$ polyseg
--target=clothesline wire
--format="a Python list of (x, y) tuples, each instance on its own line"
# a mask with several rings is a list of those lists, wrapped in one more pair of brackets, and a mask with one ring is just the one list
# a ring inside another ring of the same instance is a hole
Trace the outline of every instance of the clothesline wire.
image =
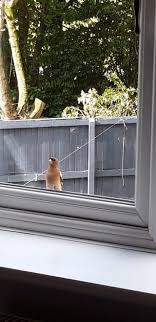
[[(60, 162), (58, 163), (61, 163), (71, 156), (72, 155), (74, 154), (86, 146), (93, 141), (99, 137), (103, 134), (107, 132), (115, 126), (121, 122), (123, 122), (124, 128), (127, 128), (125, 122), (124, 118), (120, 118), (119, 120), (101, 132), (95, 136), (90, 140), (89, 140), (85, 143), (79, 147), (78, 147), (73, 151), (62, 159), (58, 161)], [(35, 178), (35, 181), (37, 181), (37, 179), (41, 176), (46, 173), (47, 169), (42, 172), (43, 173), (37, 174), (35, 175), (34, 178), (25, 183), (24, 186), (25, 186), (34, 181)], [(123, 171), (124, 155), (124, 151), (125, 141), (123, 137), (124, 142), (123, 140), (123, 144), (122, 161), (122, 181), (123, 179)], [(124, 136), (125, 138), (125, 133)]]

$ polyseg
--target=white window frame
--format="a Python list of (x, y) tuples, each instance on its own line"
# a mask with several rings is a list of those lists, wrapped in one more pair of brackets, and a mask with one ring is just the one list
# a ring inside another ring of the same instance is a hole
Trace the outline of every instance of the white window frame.
[(156, 156), (156, 114), (155, 110), (156, 98), (156, 38), (155, 21), (156, 17), (155, 10), (155, 0), (143, 0), (141, 3), (141, 17), (140, 22), (141, 28), (139, 58), (139, 107), (137, 133), (137, 149), (136, 172), (136, 199), (135, 203), (104, 198), (81, 195), (70, 193), (63, 193), (51, 192), (9, 185), (4, 184), (0, 185), (0, 227), (3, 229), (11, 229), (33, 232), (46, 235), (49, 234), (74, 237), (77, 238), (141, 247), (152, 249), (156, 249), (156, 218), (155, 214), (156, 204), (156, 199), (155, 195), (156, 187), (156, 168), (155, 164)]

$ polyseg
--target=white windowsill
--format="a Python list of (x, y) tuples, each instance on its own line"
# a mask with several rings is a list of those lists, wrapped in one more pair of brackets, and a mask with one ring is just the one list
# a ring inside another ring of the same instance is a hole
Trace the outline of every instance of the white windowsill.
[(84, 282), (136, 291), (152, 294), (156, 294), (156, 274), (153, 273), (156, 271), (156, 254), (123, 248), (115, 247), (88, 242), (83, 242), (65, 238), (49, 237), (0, 230), (0, 267), (15, 269), (28, 272), (40, 273), (46, 275)]

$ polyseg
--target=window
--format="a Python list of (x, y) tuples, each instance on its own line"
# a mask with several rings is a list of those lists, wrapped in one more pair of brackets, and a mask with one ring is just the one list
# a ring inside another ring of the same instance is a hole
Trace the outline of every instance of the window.
[[(47, 108), (43, 116), (64, 116), (58, 119), (45, 118), (37, 120), (25, 120), (5, 122), (0, 121), (0, 181), (28, 187), (46, 188), (45, 177), (49, 157), (56, 157), (59, 161), (63, 177), (63, 191), (74, 192), (116, 198), (134, 200), (135, 172), (136, 111), (138, 71), (138, 37), (135, 32), (134, 1), (85, 1), (61, 1), (57, 0), (51, 4), (34, 1), (23, 8), (30, 18), (26, 23), (27, 32), (23, 39), (23, 30), (21, 26), (21, 17), (17, 6), (17, 15), (19, 31), (19, 41), (27, 50), (20, 47), (29, 86), (28, 90), (31, 95), (29, 102), (30, 106), (36, 96), (46, 101)], [(10, 67), (10, 86), (13, 98), (18, 102), (16, 78), (14, 74), (18, 72), (15, 59), (16, 53), (11, 46), (13, 55), (5, 48), (5, 57)], [(39, 99), (35, 99), (36, 109), (43, 105)], [(41, 57), (36, 56), (36, 51), (41, 52)], [(9, 25), (7, 19), (7, 28), (10, 33)], [(6, 34), (5, 46), (8, 45)], [(66, 116), (77, 116), (73, 119)], [(32, 8), (35, 12), (32, 17)], [(37, 28), (40, 23), (40, 32)], [(19, 117), (23, 117), (22, 112)]]
[[(50, 101), (44, 114), (55, 116), (61, 107), (63, 118), (56, 119), (46, 118), (33, 121), (26, 119), (20, 121), (0, 122), (0, 181), (29, 187), (46, 188), (45, 172), (49, 164), (52, 170), (53, 162), (47, 160), (52, 156), (58, 158), (63, 177), (63, 191), (75, 192), (101, 196), (134, 200), (135, 166), (136, 116), (136, 107), (138, 72), (138, 37), (134, 31), (135, 22), (133, 1), (104, 1), (95, 2), (91, 0), (87, 1), (57, 1), (49, 6), (45, 2), (45, 7), (40, 3), (35, 1), (25, 7), (25, 15), (29, 14), (30, 18), (27, 22), (28, 33), (21, 40), (22, 35), (21, 18), (18, 6), (16, 16), (19, 29), (19, 43), (23, 42), (27, 50), (27, 56), (24, 50), (20, 48), (28, 80), (29, 90), (32, 95), (29, 101), (30, 107), (35, 91), (34, 82), (40, 92), (40, 97), (44, 96)], [(4, 56), (10, 65), (9, 80), (13, 98), (18, 102), (17, 94), (16, 73), (18, 77), (18, 69), (16, 64), (14, 48), (11, 42), (11, 51), (5, 48)], [(39, 99), (35, 99), (34, 105), (41, 107), (43, 105)], [(4, 103), (1, 115), (8, 113)], [(67, 116), (84, 116), (86, 119), (80, 118), (67, 118)], [(39, 65), (38, 72), (32, 67), (33, 63)], [(35, 50), (41, 51), (41, 57), (36, 57)], [(58, 94), (61, 103), (57, 102), (58, 109), (55, 101)], [(3, 45), (8, 45), (7, 34)], [(57, 10), (61, 17), (61, 24), (56, 12)], [(37, 27), (40, 22), (41, 36)], [(62, 17), (62, 7), (66, 11)], [(51, 64), (48, 58), (54, 57)], [(52, 18), (47, 26), (46, 20)], [(34, 8), (34, 17), (30, 16)], [(51, 34), (51, 25), (55, 31)], [(42, 46), (37, 43), (42, 39)], [(53, 47), (57, 48), (57, 53), (54, 52)], [(7, 20), (8, 33), (10, 27)], [(77, 95), (78, 103), (74, 102)], [(11, 109), (16, 113), (16, 107)], [(53, 94), (49, 95), (49, 88)], [(56, 88), (59, 82), (61, 87)], [(68, 104), (74, 106), (64, 107)], [(46, 33), (46, 39), (42, 38)], [(30, 60), (30, 68), (27, 67)], [(37, 74), (38, 79), (33, 78)], [(24, 114), (20, 113), (21, 119)], [(78, 59), (81, 53), (82, 58)], [(119, 45), (123, 42), (124, 46)], [(49, 49), (47, 54), (47, 45)]]
[(154, 213), (155, 203), (154, 199), (155, 183), (155, 116), (154, 110), (155, 104), (155, 72), (153, 77), (153, 70), (155, 71), (155, 32), (154, 28), (155, 24), (155, 1), (151, 0), (146, 0), (141, 3), (141, 26), (140, 45), (139, 68), (139, 105), (137, 145), (136, 176), (136, 192), (135, 203), (106, 198), (95, 197), (62, 192), (62, 193), (44, 191), (21, 187), (1, 184), (0, 189), (0, 203), (1, 207), (0, 214), (0, 225), (4, 227), (25, 230), (47, 234), (56, 234), (73, 237), (115, 243), (151, 248), (155, 248), (155, 219)]

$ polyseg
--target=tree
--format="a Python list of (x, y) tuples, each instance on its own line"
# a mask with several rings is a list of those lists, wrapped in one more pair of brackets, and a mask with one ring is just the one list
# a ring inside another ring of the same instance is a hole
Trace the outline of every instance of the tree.
[[(78, 96), (82, 89), (86, 92), (91, 88), (95, 88), (99, 94), (103, 93), (104, 89), (112, 84), (105, 76), (105, 71), (115, 71), (126, 87), (132, 87), (137, 88), (137, 71), (138, 65), (137, 52), (138, 42), (134, 30), (135, 26), (133, 8), (133, 0), (118, 0), (114, 1), (108, 0), (100, 0), (96, 1), (92, 0), (19, 0), (13, 10), (16, 26), (16, 34), (22, 62), (22, 67), (26, 81), (24, 83), (28, 86), (19, 87), (25, 90), (25, 97), (19, 105), (26, 107), (33, 104), (36, 97), (44, 100), (46, 104), (45, 116), (60, 116), (65, 107), (76, 104)], [(10, 83), (12, 97), (17, 100), (18, 95), (16, 81), (16, 75), (12, 72)], [(9, 57), (10, 53), (9, 50), (7, 56)]]
[(5, 66), (5, 62), (3, 49), (4, 29), (4, 1), (0, 1), (0, 106), (2, 113), (3, 118), (8, 119), (12, 119), (16, 118), (16, 114), (11, 97), (10, 92), (9, 84), (8, 83), (7, 74)]
[(16, 18), (15, 17), (14, 12), (14, 8), (17, 4), (17, 0), (12, 0), (8, 1), (5, 1), (5, 13), (6, 21), (9, 37), (9, 41), (10, 43), (13, 60), (14, 65), (17, 79), (18, 88), (19, 96), (17, 110), (19, 114), (24, 108), (24, 112), (28, 112), (28, 97), (26, 81), (22, 59), (22, 58), (19, 45), (19, 40), (17, 34), (15, 23)]
[(133, 9), (133, 0), (99, 1), (88, 0), (80, 1), (76, 0), (68, 1), (34, 1), (33, 3), (29, 0), (30, 33), (28, 39), (28, 51), (30, 66), (29, 81), (31, 85), (32, 98), (37, 93), (38, 97), (43, 97), (47, 104), (46, 116), (59, 116), (65, 106), (75, 104), (78, 96), (82, 89), (87, 91), (91, 88), (95, 88), (100, 94), (110, 84), (105, 76), (106, 69), (115, 71), (127, 87), (137, 87), (137, 73), (138, 63), (136, 47), (137, 40), (134, 31), (135, 27)]
[[(22, 114), (26, 117), (30, 117), (32, 118), (36, 116), (40, 117), (43, 110), (45, 104), (41, 101), (35, 99), (34, 106), (34, 111), (29, 111), (28, 102), (28, 95), (27, 88), (26, 79), (23, 61), (22, 62), (22, 57), (25, 58), (24, 54), (21, 54), (22, 46), (20, 49), (20, 44), (18, 34), (17, 35), (16, 17), (15, 13), (18, 0), (1, 0), (0, 3), (1, 7), (0, 16), (0, 27), (1, 25), (0, 34), (1, 47), (0, 50), (0, 68), (1, 74), (0, 83), (1, 103), (2, 117), (11, 119), (12, 118), (18, 118), (18, 116)], [(18, 100), (17, 111), (16, 110), (11, 99), (10, 90), (8, 82), (7, 75), (5, 67), (5, 61), (4, 54), (2, 46), (3, 41), (4, 23), (4, 19), (6, 20), (6, 24), (8, 33), (10, 46), (11, 48), (11, 53), (13, 60), (17, 82), (18, 92), (19, 96)], [(22, 0), (19, 0), (20, 5)], [(18, 8), (22, 10), (21, 6)], [(24, 3), (26, 7), (26, 3), (24, 2)]]

